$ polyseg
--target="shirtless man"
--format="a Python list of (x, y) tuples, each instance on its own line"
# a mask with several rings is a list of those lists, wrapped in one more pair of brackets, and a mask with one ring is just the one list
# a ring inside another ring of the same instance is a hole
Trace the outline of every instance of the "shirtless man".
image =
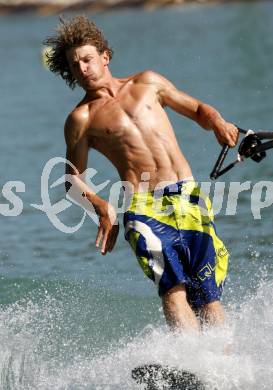
[[(172, 83), (153, 71), (146, 71), (124, 78), (114, 78), (108, 67), (113, 53), (99, 29), (84, 16), (61, 21), (56, 36), (46, 39), (45, 44), (52, 47), (48, 57), (48, 65), (51, 71), (62, 76), (72, 89), (77, 83), (85, 92), (85, 96), (68, 117), (65, 124), (65, 138), (67, 146), (67, 158), (72, 164), (67, 166), (67, 173), (73, 178), (67, 188), (73, 187), (92, 204), (99, 218), (99, 224), (96, 245), (104, 256), (114, 248), (118, 233), (115, 210), (108, 202), (96, 195), (80, 176), (87, 169), (88, 151), (92, 147), (107, 157), (117, 169), (122, 181), (131, 183), (133, 190), (131, 203), (124, 217), (126, 238), (130, 243), (144, 271), (155, 283), (161, 298), (167, 323), (173, 328), (198, 329), (199, 323), (197, 314), (209, 324), (221, 325), (224, 321), (224, 311), (220, 302), (220, 298), (227, 270), (228, 256), (227, 250), (215, 232), (210, 202), (194, 182), (189, 164), (181, 152), (170, 122), (164, 108), (168, 107), (193, 120), (206, 130), (213, 130), (219, 143), (234, 147), (237, 142), (238, 130), (233, 124), (227, 123), (215, 109), (177, 89)], [(161, 209), (158, 213), (151, 205), (159, 187)], [(144, 177), (149, 179), (149, 188), (144, 193), (139, 186)], [(173, 213), (162, 213), (168, 206), (172, 207)], [(201, 205), (208, 213), (201, 213)], [(168, 184), (162, 187), (161, 183)]]

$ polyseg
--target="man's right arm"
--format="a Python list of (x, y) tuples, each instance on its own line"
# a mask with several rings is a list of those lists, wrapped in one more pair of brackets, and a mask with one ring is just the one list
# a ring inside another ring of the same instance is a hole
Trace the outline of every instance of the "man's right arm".
[(92, 204), (99, 218), (99, 226), (96, 241), (96, 246), (101, 246), (101, 253), (104, 254), (111, 251), (115, 244), (118, 233), (118, 225), (116, 224), (116, 214), (114, 208), (107, 202), (98, 196), (84, 181), (84, 173), (87, 167), (88, 153), (88, 139), (86, 134), (86, 130), (88, 123), (88, 113), (76, 109), (68, 117), (65, 124), (65, 138), (67, 147), (66, 156), (67, 160), (72, 164), (66, 164), (66, 173), (67, 177), (66, 184), (66, 190), (72, 198), (85, 207), (86, 207), (86, 199)]

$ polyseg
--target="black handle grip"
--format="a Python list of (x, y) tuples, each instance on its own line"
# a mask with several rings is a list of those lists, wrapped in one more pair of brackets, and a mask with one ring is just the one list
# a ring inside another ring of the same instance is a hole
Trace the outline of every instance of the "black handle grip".
[[(213, 169), (210, 175), (210, 179), (215, 181), (218, 177), (222, 175), (228, 171), (234, 166), (236, 165), (239, 160), (236, 161), (230, 164), (225, 168), (221, 170), (223, 164), (229, 150), (229, 145), (225, 144), (222, 149)], [(261, 132), (261, 139), (266, 138), (271, 139), (273, 138), (272, 136), (273, 132)], [(239, 132), (242, 134), (246, 135), (248, 132), (248, 130), (243, 129), (237, 126), (236, 126)]]
[(219, 172), (222, 166), (227, 154), (229, 150), (229, 146), (228, 145), (224, 145), (220, 154), (212, 171), (210, 175), (210, 178), (213, 180), (217, 179), (218, 175)]
[(243, 134), (247, 134), (248, 130), (243, 129), (235, 125), (240, 133)]

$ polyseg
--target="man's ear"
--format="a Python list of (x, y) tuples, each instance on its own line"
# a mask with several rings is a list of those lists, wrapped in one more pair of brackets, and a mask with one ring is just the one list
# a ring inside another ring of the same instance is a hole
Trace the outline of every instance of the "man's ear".
[(108, 51), (105, 50), (102, 55), (103, 61), (105, 66), (107, 66), (109, 64), (110, 60)]

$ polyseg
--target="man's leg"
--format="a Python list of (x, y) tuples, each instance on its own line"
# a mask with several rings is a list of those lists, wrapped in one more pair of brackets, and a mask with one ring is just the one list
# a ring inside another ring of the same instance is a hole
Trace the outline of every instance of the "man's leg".
[(225, 313), (222, 305), (219, 301), (215, 301), (210, 303), (203, 306), (200, 310), (200, 318), (202, 322), (203, 323), (209, 326), (220, 326), (224, 325), (225, 321)]
[(178, 329), (180, 328), (186, 330), (199, 330), (199, 323), (196, 317), (187, 300), (186, 294), (186, 290), (185, 285), (181, 284), (170, 289), (162, 298), (163, 309), (167, 323), (172, 329)]
[[(224, 309), (220, 301), (215, 301), (213, 302), (208, 304), (203, 307), (200, 311), (200, 319), (202, 324), (209, 326), (213, 326), (220, 327), (224, 325), (226, 320), (225, 315)], [(225, 344), (223, 349), (225, 355), (231, 355), (233, 348), (231, 343), (226, 343), (228, 344)]]

